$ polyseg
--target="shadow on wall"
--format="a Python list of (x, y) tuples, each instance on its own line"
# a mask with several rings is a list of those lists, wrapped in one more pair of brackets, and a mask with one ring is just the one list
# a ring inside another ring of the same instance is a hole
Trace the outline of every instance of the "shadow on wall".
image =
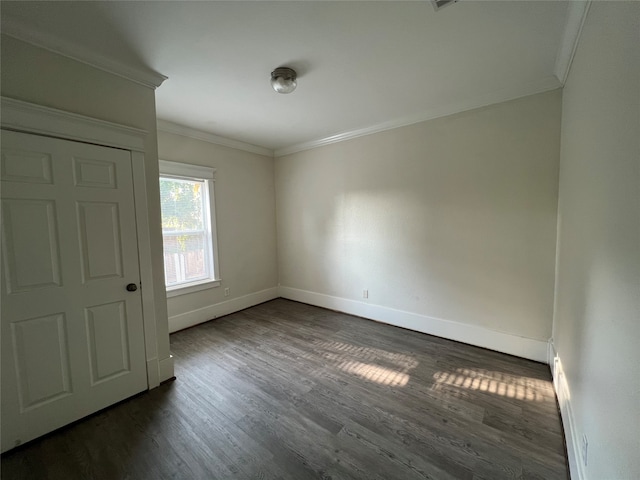
[(358, 298), (353, 286), (366, 286), (376, 293), (372, 303), (465, 323), (470, 318), (489, 324), (497, 319), (507, 325), (509, 319), (525, 310), (529, 312), (530, 324), (551, 317), (553, 289), (546, 280), (552, 279), (553, 272), (540, 244), (551, 248), (554, 243), (529, 225), (544, 217), (546, 212), (525, 211), (498, 195), (484, 202), (474, 197), (466, 201), (436, 198), (433, 192), (403, 191), (399, 188), (380, 186), (378, 190), (371, 189), (320, 195), (312, 190), (295, 209), (296, 243), (289, 246), (295, 251), (296, 262), (291, 264), (291, 276), (301, 288), (339, 297)]

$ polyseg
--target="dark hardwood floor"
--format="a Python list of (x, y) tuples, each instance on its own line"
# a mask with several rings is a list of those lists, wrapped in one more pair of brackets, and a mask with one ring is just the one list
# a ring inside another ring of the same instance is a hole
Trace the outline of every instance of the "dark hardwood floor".
[(178, 333), (170, 337), (178, 379), (6, 454), (1, 461), (2, 479), (293, 479), (469, 479), (568, 479), (560, 420), (547, 366), (494, 352), (294, 302), (278, 299)]

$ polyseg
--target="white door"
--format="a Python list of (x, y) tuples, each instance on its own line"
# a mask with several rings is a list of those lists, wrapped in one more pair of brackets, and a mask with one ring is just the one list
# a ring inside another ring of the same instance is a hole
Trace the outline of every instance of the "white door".
[(2, 250), (1, 369), (1, 435), (3, 452), (146, 389), (147, 383), (133, 189), (130, 151), (2, 130), (1, 179)]

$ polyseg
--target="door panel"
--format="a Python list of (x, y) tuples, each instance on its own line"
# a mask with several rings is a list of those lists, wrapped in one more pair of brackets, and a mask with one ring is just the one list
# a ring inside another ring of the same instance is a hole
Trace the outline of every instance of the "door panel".
[(121, 236), (119, 231), (120, 219), (117, 203), (78, 202), (77, 206), (78, 212), (78, 229), (81, 241), (81, 260), (83, 267), (83, 282), (112, 277), (122, 278), (122, 257), (120, 245)]
[(116, 188), (116, 164), (113, 162), (106, 162), (74, 157), (73, 161), (74, 165), (75, 185), (78, 186), (100, 188), (108, 188), (112, 189)]
[(57, 314), (48, 316), (24, 320), (11, 323), (11, 329), (18, 382), (20, 405), (21, 411), (26, 411), (71, 394), (70, 375), (66, 323), (64, 314)]
[[(55, 202), (50, 200), (3, 199), (3, 229), (5, 248), (5, 264), (7, 279), (6, 286), (9, 294), (30, 291), (39, 288), (61, 286), (60, 265), (60, 255), (57, 238), (55, 212)], [(29, 223), (23, 220), (29, 218)]]
[(2, 181), (9, 182), (18, 182), (35, 183), (52, 184), (52, 161), (51, 156), (45, 153), (21, 151), (13, 151), (5, 148), (2, 153), (2, 164), (1, 171)]
[(91, 380), (93, 384), (105, 381), (115, 376), (127, 373), (130, 368), (128, 351), (127, 322), (124, 302), (115, 302), (107, 304), (85, 308), (91, 366)]
[(13, 132), (2, 131), (1, 173), (2, 177), (2, 306), (2, 452), (146, 389), (147, 381), (140, 291), (128, 292), (125, 285), (140, 282), (130, 151), (121, 150)]

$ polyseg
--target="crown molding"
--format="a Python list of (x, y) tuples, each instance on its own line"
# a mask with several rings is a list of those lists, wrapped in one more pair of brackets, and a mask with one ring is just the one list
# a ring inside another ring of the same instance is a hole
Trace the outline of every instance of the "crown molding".
[(585, 21), (591, 4), (591, 0), (575, 0), (570, 2), (569, 1), (567, 19), (565, 25), (562, 42), (558, 50), (554, 70), (555, 75), (563, 86), (566, 82), (571, 66), (579, 41), (583, 26)]
[(506, 89), (495, 92), (472, 99), (432, 109), (417, 115), (403, 117), (386, 122), (320, 139), (288, 146), (274, 151), (274, 157), (279, 157), (364, 136), (386, 131), (458, 113), (503, 102), (560, 88), (561, 85), (556, 77), (552, 75), (538, 82), (526, 84), (519, 87)]
[(157, 127), (158, 131), (174, 134), (207, 142), (212, 144), (219, 145), (257, 154), (270, 157), (274, 156), (273, 150), (263, 147), (223, 137), (217, 135), (178, 124), (164, 120), (157, 119)]
[(9, 17), (2, 20), (2, 34), (9, 36), (30, 44), (110, 73), (152, 89), (159, 87), (168, 77), (150, 69), (131, 66), (106, 57), (93, 51), (85, 46), (72, 43), (53, 35), (38, 31), (26, 24), (15, 19)]

